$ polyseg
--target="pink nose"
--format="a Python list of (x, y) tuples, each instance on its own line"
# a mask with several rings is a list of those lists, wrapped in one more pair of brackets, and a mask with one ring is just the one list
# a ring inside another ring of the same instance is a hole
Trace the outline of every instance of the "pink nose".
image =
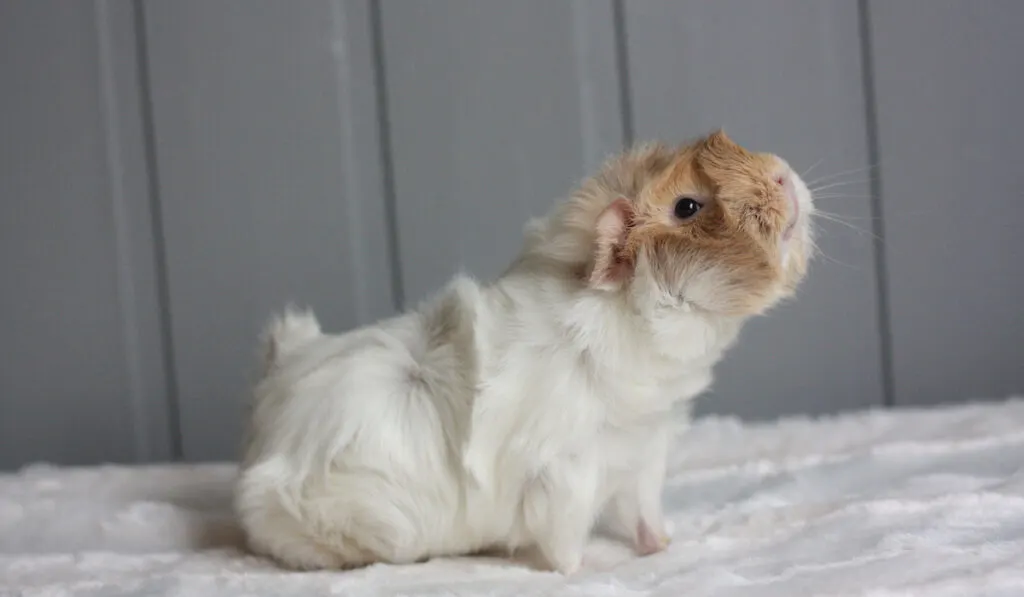
[(782, 186), (789, 201), (790, 216), (791, 220), (795, 220), (799, 214), (799, 206), (796, 197), (795, 189), (789, 176), (783, 175), (777, 175), (775, 181), (778, 185)]

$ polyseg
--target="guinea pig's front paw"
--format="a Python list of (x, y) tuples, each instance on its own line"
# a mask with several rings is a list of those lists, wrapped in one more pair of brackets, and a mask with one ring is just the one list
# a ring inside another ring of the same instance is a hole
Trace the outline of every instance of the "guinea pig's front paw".
[(642, 519), (637, 525), (636, 536), (636, 550), (642, 556), (646, 556), (661, 552), (668, 548), (671, 542), (671, 538), (667, 530), (661, 527), (655, 528)]
[(551, 568), (555, 571), (563, 575), (568, 576), (575, 574), (581, 569), (583, 561), (583, 554), (580, 552), (565, 551), (561, 553), (549, 554), (548, 558)]

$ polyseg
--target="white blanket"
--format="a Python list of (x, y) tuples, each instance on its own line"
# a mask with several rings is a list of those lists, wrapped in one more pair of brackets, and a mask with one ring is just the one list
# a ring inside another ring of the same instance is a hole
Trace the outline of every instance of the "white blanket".
[(1024, 595), (1024, 400), (1010, 402), (922, 411), (871, 412), (819, 420), (788, 420), (766, 425), (744, 425), (732, 419), (708, 418), (680, 436), (664, 498), (674, 529), (674, 542), (666, 553), (635, 559), (625, 547), (601, 538), (591, 543), (585, 569), (569, 579), (497, 558), (450, 559), (399, 567), (380, 565), (349, 572), (288, 573), (239, 549), (239, 533), (229, 511), (232, 465), (108, 467), (70, 469), (36, 466), (0, 478), (0, 595), (179, 595), (185, 597), (252, 595), (650, 595), (679, 596), (928, 595)]

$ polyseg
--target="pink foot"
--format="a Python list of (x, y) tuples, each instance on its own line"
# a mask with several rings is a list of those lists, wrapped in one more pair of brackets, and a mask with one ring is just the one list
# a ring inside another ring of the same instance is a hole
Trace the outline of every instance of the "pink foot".
[(637, 525), (636, 548), (639, 554), (643, 556), (651, 555), (665, 550), (669, 545), (671, 541), (667, 534), (654, 531), (645, 521), (641, 520)]

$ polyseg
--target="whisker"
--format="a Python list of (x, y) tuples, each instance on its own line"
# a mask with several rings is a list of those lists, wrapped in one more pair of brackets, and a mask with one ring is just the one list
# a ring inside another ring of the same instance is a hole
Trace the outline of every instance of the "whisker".
[(835, 194), (825, 194), (823, 195), (814, 195), (814, 201), (823, 200), (852, 199), (867, 199), (872, 197), (872, 195), (857, 195)]
[(819, 217), (825, 220), (839, 224), (859, 233), (870, 236), (879, 242), (884, 243), (884, 240), (876, 234), (870, 231), (861, 228), (843, 220), (833, 214), (816, 211), (813, 216)]
[(812, 193), (816, 193), (820, 191), (832, 188), (845, 186), (855, 184), (863, 184), (867, 181), (857, 180), (851, 180), (849, 181), (840, 181), (831, 183), (818, 187), (808, 187), (808, 190)]
[(804, 179), (819, 165), (823, 162), (824, 158), (825, 157), (821, 157), (802, 173), (800, 175), (801, 178)]
[(864, 216), (842, 215), (826, 211), (815, 209), (814, 212), (815, 214), (847, 220), (880, 220), (883, 218), (879, 216)]
[(822, 250), (818, 244), (812, 240), (810, 244), (812, 249), (813, 253), (819, 255), (828, 261), (841, 266), (851, 268), (857, 270), (862, 270), (863, 268), (843, 262), (832, 257)]
[(858, 173), (872, 170), (878, 167), (878, 163), (864, 167), (848, 170), (820, 177), (805, 184), (809, 187), (819, 183), (833, 180), (842, 176), (856, 174)]

